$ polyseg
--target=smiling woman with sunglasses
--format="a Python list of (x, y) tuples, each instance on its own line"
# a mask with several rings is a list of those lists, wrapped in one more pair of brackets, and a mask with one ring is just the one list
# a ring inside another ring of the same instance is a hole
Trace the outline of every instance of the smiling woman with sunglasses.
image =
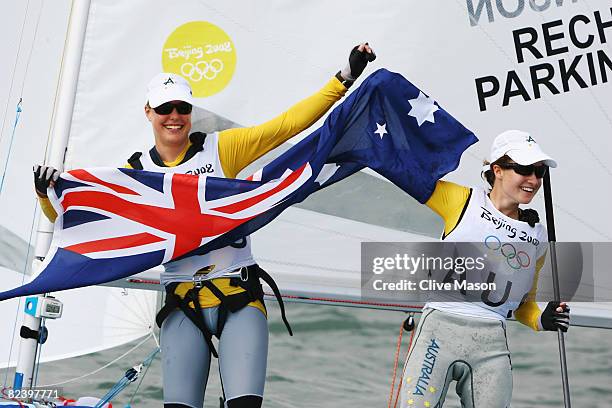
[(556, 162), (542, 151), (540, 147), (530, 135), (524, 132), (516, 131), (508, 131), (499, 135), (492, 144), (490, 162), (486, 160), (483, 169), (483, 176), (491, 187), (489, 198), (498, 206), (512, 218), (520, 219), (520, 213), (519, 204), (528, 204), (537, 192), (541, 186), (543, 178), (549, 167), (556, 167)]
[[(246, 237), (226, 247), (201, 255), (190, 256), (166, 265), (159, 278), (166, 289), (166, 302), (155, 319), (161, 326), (161, 340), (164, 407), (169, 408), (202, 408), (212, 355), (218, 356), (210, 337), (219, 338), (218, 348), (219, 368), (224, 397), (224, 406), (228, 408), (257, 408), (262, 405), (267, 363), (268, 341), (267, 317), (260, 278), (273, 289), (277, 287), (271, 277), (257, 265), (251, 252), (250, 238)], [(155, 143), (148, 152), (135, 152), (128, 160), (128, 168), (168, 173), (201, 174), (218, 177), (236, 178), (239, 172), (252, 162), (312, 125), (343, 97), (349, 88), (375, 56), (368, 44), (364, 43), (351, 49), (348, 64), (333, 77), (318, 92), (299, 102), (277, 117), (257, 126), (229, 129), (208, 134), (192, 131), (191, 114), (194, 101), (189, 83), (181, 76), (171, 73), (159, 73), (149, 83), (144, 112), (152, 127)], [(48, 166), (34, 166), (35, 187), (44, 213), (53, 222), (57, 216), (46, 195), (47, 187), (57, 181), (58, 171)], [(278, 296), (281, 314), (289, 330), (281, 300)]]
[[(211, 339), (213, 335), (219, 339), (218, 348), (219, 367), (226, 408), (256, 408), (262, 406), (268, 346), (268, 328), (260, 278), (274, 289), (276, 285), (270, 276), (257, 265), (251, 252), (250, 238), (246, 237), (227, 247), (167, 264), (160, 278), (167, 292), (166, 303), (155, 320), (161, 325), (161, 340), (164, 406), (168, 408), (189, 407), (202, 407), (212, 354), (218, 356)], [(229, 129), (209, 134), (191, 131), (191, 115), (193, 102), (189, 82), (175, 74), (161, 73), (149, 82), (145, 113), (152, 126), (156, 144), (147, 153), (135, 153), (128, 161), (131, 167), (150, 171), (208, 175), (219, 177), (235, 178), (242, 169), (266, 153), (313, 124), (345, 94), (348, 88), (375, 56), (367, 43), (356, 47), (350, 53), (348, 66), (340, 71), (319, 91), (270, 121), (254, 127)], [(284, 315), (282, 299), (278, 297), (283, 320), (291, 332)]]
[(488, 257), (485, 268), (472, 274), (442, 271), (444, 280), (496, 283), (497, 289), (448, 293), (430, 293), (417, 329), (414, 342), (407, 359), (403, 378), (402, 407), (442, 407), (451, 381), (457, 381), (456, 389), (463, 407), (505, 408), (510, 405), (512, 390), (511, 361), (506, 339), (505, 320), (513, 315), (517, 320), (535, 330), (566, 331), (569, 325), (569, 309), (565, 303), (550, 302), (542, 312), (535, 301), (539, 273), (545, 262), (546, 229), (540, 222), (536, 211), (519, 207), (530, 203), (542, 185), (542, 178), (549, 167), (556, 167), (556, 162), (542, 150), (529, 133), (511, 129), (497, 136), (491, 148), (490, 158), (483, 167), (483, 175), (490, 188), (470, 188), (446, 181), (438, 181), (435, 190), (426, 204), (444, 220), (442, 240), (463, 243), (453, 247), (455, 251)]

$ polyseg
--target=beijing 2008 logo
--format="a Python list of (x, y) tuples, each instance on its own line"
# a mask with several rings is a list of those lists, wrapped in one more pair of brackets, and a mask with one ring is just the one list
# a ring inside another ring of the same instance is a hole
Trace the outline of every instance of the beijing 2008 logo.
[(168, 37), (164, 45), (162, 55), (162, 67), (165, 72), (172, 72), (183, 76), (191, 85), (194, 97), (208, 97), (221, 91), (229, 84), (235, 70), (236, 60), (235, 47), (230, 37), (220, 28), (212, 23), (201, 21), (194, 21), (182, 25), (175, 29)]

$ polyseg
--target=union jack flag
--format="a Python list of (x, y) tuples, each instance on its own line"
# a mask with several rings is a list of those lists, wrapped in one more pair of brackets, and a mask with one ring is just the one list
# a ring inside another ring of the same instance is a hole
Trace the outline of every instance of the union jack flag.
[[(227, 196), (211, 178), (182, 174), (165, 174), (127, 169), (82, 169), (70, 171), (62, 176), (63, 182), (54, 190), (52, 199), (59, 213), (63, 214), (61, 222), (56, 223), (56, 245), (64, 249), (93, 258), (110, 258), (159, 251), (163, 256), (160, 263), (166, 263), (210, 242), (216, 238), (277, 205), (305, 183), (312, 175), (310, 166), (306, 164), (295, 171), (288, 171), (282, 178), (265, 183), (241, 182), (242, 191)], [(67, 228), (72, 228), (71, 234), (61, 234)]]
[(302, 201), (311, 194), (368, 166), (423, 203), (431, 196), (437, 180), (458, 166), (461, 154), (478, 139), (430, 98), (400, 75), (383, 69), (374, 73), (331, 114), (320, 128), (246, 180), (238, 180), (178, 174), (163, 174), (129, 169), (80, 169), (63, 173), (55, 188), (47, 191), (59, 216), (55, 224), (53, 243), (39, 274), (33, 281), (21, 287), (0, 293), (0, 300), (14, 297), (93, 285), (120, 279), (186, 256), (205, 253), (228, 245), (256, 231), (271, 221), (289, 206)]
[[(55, 221), (53, 243), (42, 270), (56, 273), (42, 272), (36, 280), (38, 286), (43, 284), (47, 292), (108, 282), (172, 261), (199, 247), (210, 248), (210, 242), (281, 203), (310, 179), (313, 174), (308, 162), (295, 171), (287, 171), (281, 178), (267, 182), (239, 181), (231, 195), (223, 188), (224, 180), (212, 177), (151, 172), (129, 169), (95, 168), (73, 170), (63, 174), (54, 189), (49, 189), (49, 197), (59, 217)], [(70, 273), (57, 273), (67, 266)]]

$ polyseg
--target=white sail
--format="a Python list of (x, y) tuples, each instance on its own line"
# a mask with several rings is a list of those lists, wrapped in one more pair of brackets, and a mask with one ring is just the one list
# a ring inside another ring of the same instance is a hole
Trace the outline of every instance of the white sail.
[[(47, 327), (49, 334), (48, 340), (41, 349), (40, 362), (52, 361), (100, 351), (127, 343), (151, 333), (154, 323), (157, 295), (153, 292), (134, 289), (127, 290), (105, 287), (90, 287), (82, 289), (67, 291), (57, 295), (64, 305), (63, 317), (57, 321), (47, 320)], [(0, 367), (14, 366), (19, 349), (19, 335), (23, 310), (23, 300), (14, 299), (6, 302), (0, 302), (0, 314), (3, 318), (0, 324), (2, 331), (0, 338)], [(22, 282), (23, 274), (0, 267), (4, 286), (17, 286)]]
[[(612, 52), (598, 33), (594, 12), (605, 22), (612, 19), (606, 0), (542, 2), (541, 7), (532, 2), (479, 0), (411, 2), (395, 2), (373, 10), (366, 1), (312, 2), (298, 6), (189, 0), (177, 5), (160, 1), (134, 1), (118, 7), (116, 2), (99, 0), (93, 3), (74, 116), (71, 141), (66, 158), (68, 166), (121, 165), (131, 153), (150, 146), (150, 131), (141, 110), (146, 82), (154, 73), (172, 66), (189, 71), (194, 63), (236, 55), (233, 74), (222, 90), (211, 96), (198, 98), (198, 103), (209, 111), (242, 125), (262, 123), (319, 87), (344, 64), (348, 49), (363, 38), (374, 44), (380, 57), (369, 70), (382, 66), (402, 73), (436, 98), (482, 140), (467, 152), (460, 167), (448, 177), (466, 184), (479, 184), (479, 169), (494, 136), (507, 128), (528, 129), (544, 146), (554, 146), (551, 152), (561, 165), (552, 174), (559, 241), (611, 241), (612, 218), (605, 216), (612, 191), (600, 187), (611, 182), (610, 161), (612, 147), (602, 135), (612, 132), (610, 88), (610, 69), (604, 61)], [(194, 31), (192, 37), (176, 39), (182, 25), (203, 21), (225, 32), (225, 37), (207, 42)], [(535, 96), (530, 71), (542, 78), (547, 72), (537, 64), (550, 64), (555, 73), (550, 86), (540, 85)], [(487, 109), (481, 112), (476, 81), (482, 82), (484, 94), (495, 86), (483, 80), (495, 76), (501, 89), (492, 97), (483, 97)], [(569, 67), (578, 58), (577, 75), (562, 81), (559, 64)], [(546, 46), (542, 25), (553, 22), (549, 31), (560, 37)], [(585, 49), (572, 44), (570, 28), (581, 42), (593, 36), (592, 45)], [(193, 85), (216, 88), (224, 84), (193, 77)], [(534, 46), (515, 47), (515, 35), (525, 44), (533, 34)], [(573, 16), (586, 15), (591, 23), (569, 23)], [(522, 81), (506, 83), (510, 70)], [(593, 58), (595, 77), (589, 76), (589, 58)], [(120, 135), (120, 139), (112, 143), (107, 135)], [(229, 41), (232, 54), (221, 47)], [(338, 18), (351, 9), (351, 18)], [(526, 90), (522, 97), (517, 91), (522, 85)], [(504, 93), (507, 85), (507, 103), (504, 107)], [(514, 34), (519, 29), (529, 34)], [(155, 31), (141, 29), (155, 26)]]
[[(479, 0), (390, 3), (373, 9), (366, 1), (312, 2), (286, 5), (185, 0), (178, 6), (171, 2), (143, 0), (119, 3), (109, 0), (92, 0), (66, 159), (66, 167), (123, 165), (132, 152), (150, 148), (152, 135), (142, 112), (146, 83), (153, 74), (176, 64), (200, 84), (205, 80), (192, 77), (195, 63), (220, 58), (229, 70), (227, 54), (234, 54), (233, 74), (221, 84), (210, 78), (208, 86), (220, 88), (217, 93), (196, 99), (218, 126), (260, 124), (319, 87), (343, 65), (349, 48), (361, 40), (369, 40), (380, 57), (368, 71), (381, 66), (402, 73), (428, 92), (479, 136), (482, 141), (467, 152), (459, 169), (447, 178), (466, 184), (479, 184), (480, 160), (485, 157), (492, 138), (504, 128), (528, 128), (562, 165), (552, 173), (558, 239), (568, 241), (611, 241), (612, 218), (606, 215), (612, 192), (609, 188), (612, 147), (604, 136), (612, 131), (610, 85), (601, 74), (612, 76), (604, 60), (612, 54), (609, 45), (603, 43), (595, 22), (595, 12), (606, 22), (612, 19), (606, 0), (537, 2)], [(3, 226), (27, 243), (32, 225), (28, 224), (36, 208), (31, 186), (31, 164), (43, 161), (71, 2), (58, 0), (52, 5), (33, 2), (28, 14), (22, 1), (10, 3), (2, 52), (6, 57), (15, 57), (16, 79), (0, 83), (6, 115), (0, 143), (0, 157), (10, 162), (0, 201)], [(333, 225), (332, 230), (372, 227), (363, 236), (383, 241), (399, 239), (422, 240), (433, 238), (440, 225), (434, 216), (380, 179), (360, 173), (362, 185), (348, 180), (304, 203), (303, 208), (345, 218), (334, 225), (327, 217), (317, 219), (317, 225)], [(304, 277), (302, 269), (272, 257), (277, 237), (287, 233), (282, 217), (271, 236), (264, 229), (255, 241), (256, 254), (276, 275), (289, 271)], [(217, 27), (215, 41), (207, 41), (197, 33), (183, 41), (176, 34), (186, 24), (196, 22)], [(530, 72), (540, 64), (550, 64), (555, 74), (551, 80), (556, 92), (546, 85), (539, 85), (540, 97), (536, 97)], [(9, 143), (12, 130), (12, 109), (21, 95), (24, 99), (21, 121), (9, 156)], [(321, 255), (314, 265), (324, 269), (328, 242), (322, 243), (313, 230), (312, 238), (303, 242)], [(480, 110), (477, 81), (494, 88), (493, 81), (494, 76), (501, 88), (494, 96), (482, 97), (487, 109)], [(576, 75), (565, 78), (567, 91), (560, 73), (561, 60), (567, 67), (578, 58)], [(585, 317), (609, 316), (607, 305), (585, 309)], [(346, 288), (330, 291), (327, 282), (318, 287), (325, 296), (347, 296)], [(588, 16), (589, 24), (569, 26), (569, 20), (578, 15)], [(580, 41), (594, 38), (587, 48), (578, 48), (571, 38), (571, 29)], [(335, 260), (354, 265), (355, 255), (349, 251)], [(517, 48), (515, 41), (526, 43), (529, 35), (538, 36), (532, 47)], [(546, 45), (543, 24), (559, 35)], [(526, 90), (520, 93), (517, 79), (505, 89), (512, 70)], [(338, 235), (334, 245), (356, 242)], [(21, 20), (27, 22), (20, 48)], [(585, 88), (576, 76), (587, 79)], [(542, 202), (534, 203), (543, 215)], [(299, 281), (296, 292), (308, 282)], [(333, 280), (333, 270), (324, 275)], [(373, 189), (380, 189), (381, 195), (372, 194)], [(388, 212), (378, 216), (379, 207)]]
[[(32, 164), (42, 162), (48, 147), (47, 137), (50, 128), (59, 71), (62, 64), (62, 54), (65, 43), (70, 3), (66, 2), (49, 7), (40, 2), (17, 2), (10, 4), (3, 17), (3, 29), (7, 30), (0, 45), (0, 49), (7, 62), (1, 68), (13, 70), (5, 73), (0, 95), (3, 109), (0, 149), (2, 160), (2, 188), (0, 192), (1, 231), (0, 244), (0, 271), (3, 289), (17, 286), (31, 279), (31, 262), (34, 255), (35, 231), (38, 218), (37, 204), (30, 180), (26, 183), (21, 177), (27, 174), (30, 179)], [(93, 287), (63, 293), (58, 296), (66, 308), (63, 317), (60, 321), (46, 321), (50, 336), (41, 350), (40, 361), (45, 362), (100, 351), (127, 343), (150, 333), (153, 325), (157, 297), (154, 293), (136, 290), (129, 291), (113, 288)], [(0, 302), (0, 333), (0, 367), (14, 366), (19, 350), (19, 336), (23, 315), (23, 300)], [(23, 121), (15, 122), (15, 108), (22, 97)]]

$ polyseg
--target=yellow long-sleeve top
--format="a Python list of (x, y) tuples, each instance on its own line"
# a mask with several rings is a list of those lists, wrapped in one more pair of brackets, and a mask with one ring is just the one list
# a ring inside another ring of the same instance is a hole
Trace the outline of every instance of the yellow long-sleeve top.
[[(325, 86), (312, 95), (292, 106), (288, 110), (267, 122), (253, 127), (237, 128), (230, 129), (219, 132), (218, 145), (219, 157), (225, 176), (229, 178), (235, 178), (240, 171), (259, 158), (310, 126), (325, 114), (348, 90), (334, 76)], [(231, 286), (228, 278), (213, 279), (214, 284), (226, 295), (244, 292), (243, 288)], [(200, 290), (200, 303), (203, 308), (217, 306), (221, 302), (205, 287)], [(51, 222), (55, 221), (57, 215), (48, 198), (39, 196), (40, 204), (43, 212)], [(173, 162), (163, 162), (167, 167), (172, 167), (182, 164), (191, 145), (190, 141), (185, 148)], [(189, 282), (178, 285), (176, 292), (182, 298), (194, 284)], [(261, 302), (257, 301), (249, 304), (265, 312), (265, 308)], [(129, 164), (125, 166), (130, 168)]]
[[(436, 187), (432, 195), (425, 204), (444, 220), (444, 237), (452, 232), (458, 224), (465, 209), (468, 204), (468, 200), (470, 196), (471, 189), (454, 183), (441, 180), (437, 182)], [(535, 301), (538, 283), (538, 278), (545, 261), (545, 256), (541, 256), (536, 263), (536, 270), (533, 283), (530, 291), (526, 299), (514, 313), (517, 320), (536, 331), (542, 330), (539, 324), (539, 318), (541, 311)]]

